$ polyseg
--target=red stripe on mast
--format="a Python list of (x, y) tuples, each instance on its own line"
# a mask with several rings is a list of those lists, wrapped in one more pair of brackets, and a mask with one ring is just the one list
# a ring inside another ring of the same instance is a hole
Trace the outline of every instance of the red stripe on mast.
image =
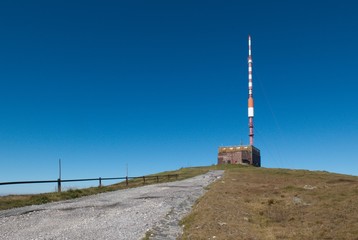
[(253, 145), (254, 143), (254, 132), (253, 130), (254, 126), (253, 122), (254, 112), (254, 105), (253, 94), (252, 89), (253, 91), (252, 76), (252, 64), (251, 45), (251, 38), (249, 34), (248, 39), (248, 51), (249, 49), (248, 56), (248, 93), (249, 91), (248, 98), (248, 108), (249, 128), (249, 137), (250, 145)]

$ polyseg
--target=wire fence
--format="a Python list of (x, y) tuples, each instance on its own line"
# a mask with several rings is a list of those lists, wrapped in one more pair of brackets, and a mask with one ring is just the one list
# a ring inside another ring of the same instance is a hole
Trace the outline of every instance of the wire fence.
[(136, 179), (142, 179), (144, 185), (149, 180), (155, 180), (158, 184), (161, 179), (167, 179), (169, 180), (174, 178), (177, 180), (179, 175), (177, 174), (169, 174), (167, 175), (148, 176), (132, 177), (109, 177), (103, 178), (101, 177), (97, 178), (75, 179), (64, 179), (50, 180), (30, 181), (26, 181), (4, 182), (0, 182), (0, 185), (12, 185), (27, 184), (31, 184), (52, 183), (57, 183), (57, 191), (61, 193), (61, 183), (72, 182), (94, 181), (98, 181), (98, 187), (102, 187), (102, 181), (111, 180), (125, 180), (127, 187), (129, 184), (129, 180)]

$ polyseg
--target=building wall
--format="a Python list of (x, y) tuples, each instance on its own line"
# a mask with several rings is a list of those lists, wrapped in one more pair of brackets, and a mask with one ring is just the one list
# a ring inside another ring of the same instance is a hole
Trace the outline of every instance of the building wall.
[(229, 147), (221, 147), (219, 148), (218, 159), (218, 164), (250, 164), (259, 167), (261, 166), (261, 163), (260, 150), (252, 146), (231, 146)]
[(252, 165), (259, 167), (261, 167), (261, 158), (260, 151), (257, 149), (258, 150), (254, 149), (253, 148), (252, 155)]

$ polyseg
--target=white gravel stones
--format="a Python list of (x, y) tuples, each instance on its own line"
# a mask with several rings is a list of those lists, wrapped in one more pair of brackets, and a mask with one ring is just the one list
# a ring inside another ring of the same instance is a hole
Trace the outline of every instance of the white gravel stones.
[(152, 233), (150, 239), (175, 239), (180, 235), (182, 230), (179, 224), (180, 219), (189, 212), (196, 199), (203, 195), (205, 187), (223, 175), (223, 171), (210, 171), (209, 173), (181, 181), (146, 186), (95, 195), (73, 200), (0, 211), (0, 239), (7, 240), (22, 240), (35, 239), (39, 240), (50, 239), (69, 239), (73, 240), (80, 239), (101, 239), (114, 240), (123, 239), (127, 240), (143, 238), (148, 230)]

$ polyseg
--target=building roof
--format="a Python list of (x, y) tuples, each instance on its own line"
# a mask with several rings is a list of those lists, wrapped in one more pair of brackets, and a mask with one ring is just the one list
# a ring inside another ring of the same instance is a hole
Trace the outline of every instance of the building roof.
[(260, 152), (261, 151), (257, 148), (251, 145), (237, 145), (235, 146), (225, 146), (219, 147), (219, 153), (221, 153), (236, 152), (241, 151), (256, 151)]

